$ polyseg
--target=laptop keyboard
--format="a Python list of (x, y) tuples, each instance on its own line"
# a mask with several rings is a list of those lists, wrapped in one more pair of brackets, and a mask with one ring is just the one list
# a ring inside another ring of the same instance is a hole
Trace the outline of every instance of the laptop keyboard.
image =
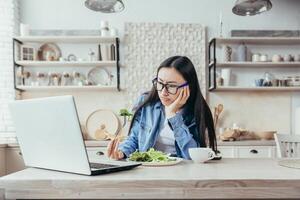
[(120, 165), (105, 164), (103, 163), (90, 163), (90, 167), (92, 168), (99, 169), (109, 168), (114, 167), (119, 167)]

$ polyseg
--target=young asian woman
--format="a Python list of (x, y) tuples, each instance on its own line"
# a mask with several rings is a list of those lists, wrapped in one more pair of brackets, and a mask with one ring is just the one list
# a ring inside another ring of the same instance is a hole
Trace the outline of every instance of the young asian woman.
[(111, 141), (108, 146), (107, 153), (110, 158), (119, 160), (130, 156), (130, 154), (137, 150), (143, 152), (153, 148), (173, 155), (179, 157), (190, 159), (188, 149), (194, 147), (209, 147), (216, 151), (217, 146), (213, 120), (211, 112), (207, 103), (201, 93), (200, 87), (195, 68), (190, 59), (184, 56), (173, 56), (163, 61), (157, 70), (156, 77), (152, 80), (153, 85), (151, 91), (143, 94), (137, 102), (129, 131), (128, 138), (122, 142), (117, 139)]

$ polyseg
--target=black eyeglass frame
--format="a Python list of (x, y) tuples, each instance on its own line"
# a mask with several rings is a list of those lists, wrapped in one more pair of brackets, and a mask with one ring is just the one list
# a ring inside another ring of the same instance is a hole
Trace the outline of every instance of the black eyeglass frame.
[(160, 82), (161, 85), (162, 83), (162, 87), (163, 86), (161, 90), (157, 90), (156, 85), (158, 81), (157, 77), (156, 79), (155, 77), (152, 81), (153, 86), (154, 86), (157, 91), (162, 91), (165, 87), (166, 89), (169, 94), (173, 94), (173, 95), (177, 93), (178, 89), (184, 87), (184, 86), (188, 86), (188, 82), (186, 82), (178, 86), (177, 85), (176, 92), (174, 93), (170, 93), (167, 86), (170, 84), (165, 84)]

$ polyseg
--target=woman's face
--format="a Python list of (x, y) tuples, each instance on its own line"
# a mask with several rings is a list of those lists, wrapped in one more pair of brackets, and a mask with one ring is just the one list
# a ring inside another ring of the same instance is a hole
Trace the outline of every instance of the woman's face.
[(175, 91), (176, 91), (176, 88), (181, 85), (185, 83), (186, 83), (186, 81), (179, 72), (178, 72), (175, 70), (177, 69), (164, 67), (159, 70), (157, 78), (158, 84), (163, 83), (163, 84), (167, 84), (171, 93), (167, 91), (166, 87), (162, 87), (164, 88), (160, 91), (158, 91), (158, 94), (161, 101), (164, 106), (167, 106), (173, 103), (179, 95), (180, 91), (183, 88), (178, 88), (176, 93), (174, 94), (170, 94)]

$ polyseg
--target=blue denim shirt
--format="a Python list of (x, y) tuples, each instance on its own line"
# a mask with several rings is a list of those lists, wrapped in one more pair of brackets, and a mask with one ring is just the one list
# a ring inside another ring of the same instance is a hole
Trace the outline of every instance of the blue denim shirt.
[[(136, 150), (144, 152), (155, 145), (158, 136), (164, 125), (165, 118), (164, 107), (160, 101), (153, 104), (145, 106), (137, 113), (130, 132), (128, 138), (119, 145), (119, 150), (123, 152), (127, 157)], [(194, 137), (198, 132), (195, 121), (193, 117), (187, 114), (186, 115), (183, 109), (183, 112), (178, 113), (173, 117), (168, 119), (169, 124), (174, 134), (175, 140), (175, 146), (178, 157), (181, 157), (187, 159), (191, 159), (188, 152), (188, 148), (200, 146), (194, 139)], [(139, 99), (138, 104), (144, 101), (145, 95), (142, 95)]]

